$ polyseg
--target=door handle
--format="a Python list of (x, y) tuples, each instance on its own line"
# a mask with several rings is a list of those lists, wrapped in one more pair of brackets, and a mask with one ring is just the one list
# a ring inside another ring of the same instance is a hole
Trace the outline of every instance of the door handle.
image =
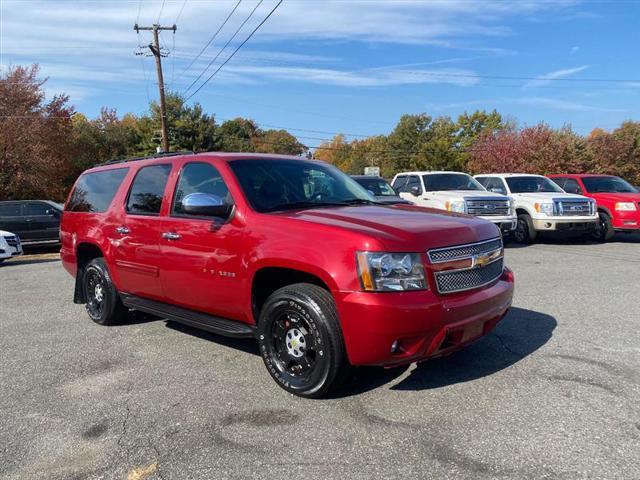
[(181, 237), (181, 235), (177, 233), (173, 232), (166, 232), (162, 233), (162, 235), (163, 238), (169, 240), (179, 240)]
[(121, 227), (117, 227), (116, 230), (117, 233), (125, 235), (130, 233), (130, 229), (126, 227), (122, 226)]

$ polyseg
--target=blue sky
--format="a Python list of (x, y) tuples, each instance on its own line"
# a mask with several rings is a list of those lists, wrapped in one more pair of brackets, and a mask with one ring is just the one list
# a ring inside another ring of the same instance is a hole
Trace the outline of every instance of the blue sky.
[[(345, 132), (366, 135), (389, 132), (403, 113), (457, 116), (466, 110), (495, 109), (522, 125), (544, 121), (556, 127), (568, 124), (582, 134), (598, 126), (610, 130), (626, 119), (640, 120), (640, 62), (638, 58), (640, 1), (548, 0), (432, 0), (416, 1), (370, 0), (286, 0), (263, 27), (213, 79), (192, 98), (220, 120), (241, 116), (253, 118), (261, 125), (294, 128), (305, 144), (313, 145), (332, 135), (312, 132)], [(78, 110), (94, 117), (103, 105), (117, 108), (118, 112), (144, 113), (148, 98), (158, 98), (153, 59), (133, 55), (139, 42), (147, 44), (151, 37), (147, 31), (138, 37), (132, 27), (135, 22), (173, 24), (181, 11), (176, 34), (164, 32), (161, 40), (170, 53), (164, 60), (165, 79), (171, 89), (182, 92), (201, 72), (260, 0), (243, 0), (219, 36), (189, 70), (184, 71), (232, 9), (238, 0), (51, 0), (0, 0), (2, 19), (0, 64), (4, 70), (10, 65), (40, 63), (42, 74), (49, 77), (46, 93), (66, 92)], [(219, 65), (276, 4), (278, 0), (265, 0), (209, 73)]]

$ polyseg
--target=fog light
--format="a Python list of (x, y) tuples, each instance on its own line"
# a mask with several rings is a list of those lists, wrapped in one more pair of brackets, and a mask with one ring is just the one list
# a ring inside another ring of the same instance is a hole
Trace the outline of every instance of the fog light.
[(545, 227), (547, 228), (551, 228), (552, 224), (550, 222), (546, 222), (548, 223), (545, 223)]
[(398, 345), (398, 340), (396, 340), (392, 343), (391, 348), (391, 352), (392, 354), (397, 352), (399, 344)]

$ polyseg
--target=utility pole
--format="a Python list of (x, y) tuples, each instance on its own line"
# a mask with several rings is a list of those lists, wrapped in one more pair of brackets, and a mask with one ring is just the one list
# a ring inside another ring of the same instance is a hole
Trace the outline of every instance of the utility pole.
[(166, 57), (167, 53), (162, 53), (159, 42), (159, 31), (164, 30), (171, 30), (175, 33), (177, 27), (175, 24), (170, 27), (164, 27), (158, 24), (154, 24), (150, 27), (141, 27), (137, 23), (134, 25), (134, 29), (138, 34), (141, 30), (146, 31), (152, 31), (153, 35), (153, 43), (149, 44), (148, 47), (155, 58), (156, 62), (160, 101), (162, 138), (162, 148), (164, 152), (169, 152), (169, 144), (167, 124), (167, 119), (165, 99), (165, 92), (161, 60), (162, 56)]

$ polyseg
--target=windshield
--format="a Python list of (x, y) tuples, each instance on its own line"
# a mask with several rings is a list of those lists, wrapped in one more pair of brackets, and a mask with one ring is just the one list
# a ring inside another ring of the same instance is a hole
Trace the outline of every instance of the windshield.
[(266, 212), (302, 208), (311, 208), (319, 206), (336, 206), (360, 204), (377, 204), (374, 198), (361, 186), (347, 175), (329, 164), (304, 160), (284, 159), (248, 159), (228, 162), (243, 190), (246, 197), (253, 208), (260, 212)]
[(582, 180), (587, 191), (591, 193), (638, 193), (638, 190), (621, 178), (612, 176), (607, 176), (605, 177), (583, 177)]
[(458, 173), (444, 173), (442, 174), (437, 174), (423, 175), (423, 178), (426, 192), (427, 191), (467, 190), (482, 191), (485, 190), (483, 186), (472, 177), (466, 174)]
[(360, 177), (358, 178), (354, 178), (354, 180), (367, 190), (371, 192), (376, 196), (398, 196), (394, 190), (384, 179), (380, 178), (373, 177), (367, 178)]
[(507, 177), (506, 181), (510, 189), (511, 193), (527, 193), (550, 192), (563, 193), (563, 190), (548, 178), (540, 176), (517, 176), (515, 177)]

